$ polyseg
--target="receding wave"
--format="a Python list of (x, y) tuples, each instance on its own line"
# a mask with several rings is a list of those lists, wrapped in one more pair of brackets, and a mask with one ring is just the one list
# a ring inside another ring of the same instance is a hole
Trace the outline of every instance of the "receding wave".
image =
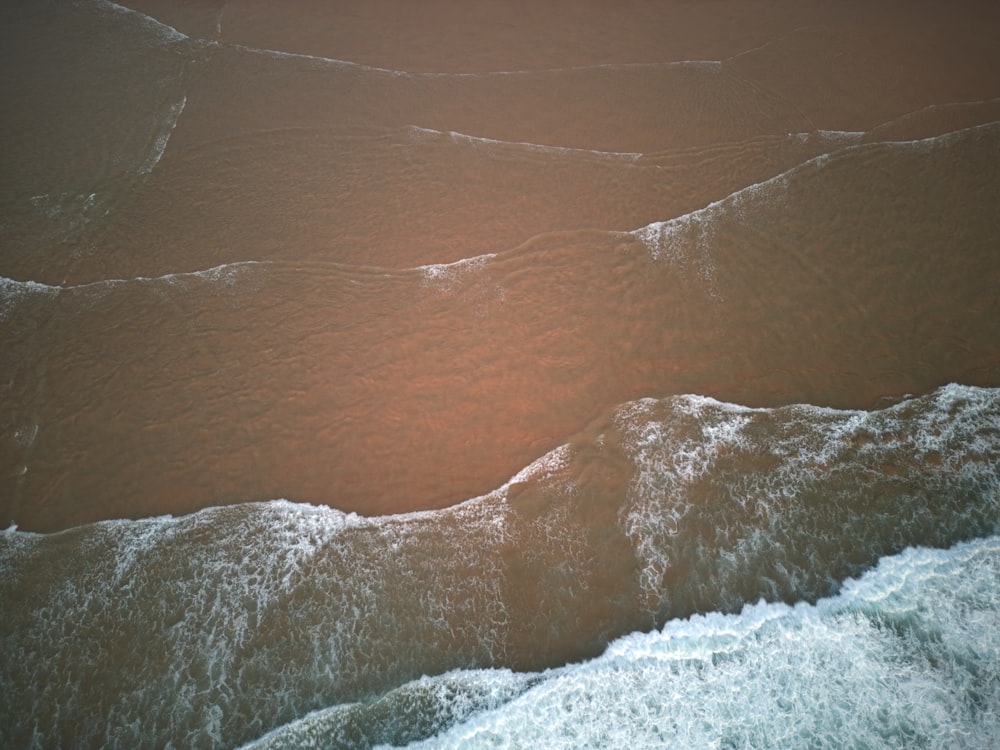
[[(322, 707), (366, 701), (343, 712), (378, 711), (366, 702), (412, 680), (461, 668), (504, 667), (533, 671), (597, 655), (615, 637), (701, 612), (738, 612), (749, 602), (815, 601), (836, 592), (842, 580), (911, 545), (945, 546), (1000, 532), (1000, 390), (951, 386), (876, 412), (843, 412), (806, 406), (754, 410), (690, 395), (624, 404), (589, 432), (528, 467), (498, 490), (449, 509), (371, 518), (281, 501), (208, 509), (185, 517), (103, 522), (48, 536), (10, 530), (0, 537), (3, 599), (21, 604), (4, 610), (4, 729), (8, 745), (55, 744), (70, 736), (85, 744), (237, 744)], [(430, 693), (467, 695), (468, 710), (456, 708), (453, 719), (508, 699), (530, 683), (511, 677), (500, 692), (458, 678), (454, 689), (436, 683)]]
[[(552, 748), (589, 746), (699, 748), (721, 745), (783, 748), (937, 746), (975, 749), (995, 746), (1000, 739), (996, 620), (1000, 613), (995, 582), (1000, 573), (1000, 538), (993, 537), (944, 550), (912, 549), (882, 560), (876, 569), (848, 583), (840, 594), (811, 605), (751, 604), (735, 615), (712, 614), (669, 623), (661, 632), (623, 637), (599, 659), (535, 675), (512, 675), (499, 671), (462, 672), (413, 682), (367, 707), (341, 707), (320, 711), (244, 746), (249, 749), (317, 747), (358, 748), (380, 744), (421, 748), (542, 746)], [(475, 712), (468, 719), (435, 736), (462, 713), (456, 706)], [(415, 734), (427, 734), (427, 741), (413, 741)]]

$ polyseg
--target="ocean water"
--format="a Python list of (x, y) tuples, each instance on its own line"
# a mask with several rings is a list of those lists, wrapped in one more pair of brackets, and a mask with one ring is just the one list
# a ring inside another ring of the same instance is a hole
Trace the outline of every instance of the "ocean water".
[(992, 747), (1000, 744), (1000, 111), (998, 11), (982, 3), (567, 3), (229, 2), (17, 0), (0, 9), (0, 405), (0, 745), (7, 747)]
[[(907, 746), (910, 737), (933, 743), (938, 733), (997, 734), (997, 566), (1000, 565), (1000, 390), (950, 386), (877, 412), (839, 411), (801, 405), (757, 410), (689, 395), (622, 405), (590, 443), (565, 444), (539, 459), (494, 492), (444, 510), (371, 517), (283, 501), (210, 508), (182, 517), (112, 520), (46, 535), (11, 530), (3, 534), (4, 727), (9, 744), (233, 745), (263, 734), (276, 724), (293, 723), (267, 742), (366, 747), (373, 739), (415, 739), (527, 693), (569, 690), (558, 710), (599, 711), (600, 719), (580, 736), (569, 730), (578, 720), (561, 713), (561, 730), (544, 713), (509, 725), (514, 746), (517, 733), (566, 730), (565, 743), (623, 742), (631, 730), (604, 714), (605, 697), (591, 695), (578, 707), (578, 679), (594, 679), (635, 712), (637, 740), (675, 737), (696, 746), (717, 731), (720, 743), (784, 745), (782, 724), (765, 723), (741, 740), (728, 739), (755, 699), (717, 710), (736, 713), (712, 718), (718, 691), (733, 692), (769, 673), (769, 659), (784, 660), (782, 681), (790, 676), (799, 647), (818, 650), (784, 689), (810, 714), (809, 702), (836, 702), (829, 716), (811, 716), (800, 740), (836, 744), (836, 722), (844, 722), (856, 700), (854, 684), (871, 678), (886, 661), (901, 673), (927, 671), (928, 686), (952, 678), (970, 695), (948, 706), (936, 724), (912, 724), (926, 710), (915, 695), (913, 705), (893, 705), (909, 687), (881, 674), (891, 689), (872, 716), (885, 716), (885, 742)], [(663, 681), (694, 681), (699, 669), (715, 668), (718, 648), (735, 662), (705, 678), (704, 724), (669, 731), (681, 719), (666, 706), (654, 718), (645, 715), (647, 705), (665, 700)], [(622, 668), (635, 683), (635, 693), (602, 683), (604, 678), (576, 677), (618, 667), (615, 655), (639, 664)], [(824, 674), (877, 650), (862, 670), (832, 688)], [(844, 581), (878, 565), (871, 582), (844, 587)], [(503, 745), (506, 721), (483, 732)], [(593, 662), (607, 642), (634, 631)], [(912, 552), (912, 545), (931, 545), (947, 552)], [(938, 675), (939, 669), (963, 668), (958, 676)]]
[(810, 604), (749, 604), (738, 614), (713, 614), (672, 621), (658, 633), (631, 635), (614, 642), (598, 659), (540, 673), (456, 671), (407, 683), (377, 700), (318, 711), (248, 744), (247, 748), (395, 746), (426, 733), (437, 735), (406, 745), (414, 747), (923, 747), (994, 747), (1000, 737), (995, 714), (1000, 699), (996, 684), (998, 539), (993, 537), (942, 550), (914, 549), (886, 559), (859, 579), (849, 579), (840, 595)]

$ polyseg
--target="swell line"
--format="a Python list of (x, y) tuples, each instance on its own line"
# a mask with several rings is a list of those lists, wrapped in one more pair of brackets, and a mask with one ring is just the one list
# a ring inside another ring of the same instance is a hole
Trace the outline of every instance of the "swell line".
[(791, 177), (804, 170), (824, 165), (834, 158), (841, 158), (845, 155), (888, 148), (921, 145), (933, 146), (947, 143), (960, 138), (967, 133), (995, 129), (1000, 124), (998, 120), (928, 137), (905, 140), (877, 141), (849, 145), (842, 148), (820, 154), (765, 180), (757, 182), (739, 189), (694, 211), (663, 221), (659, 221), (634, 229), (630, 233), (638, 236), (652, 232), (657, 227), (675, 222), (687, 221), (719, 208), (727, 203), (738, 202), (763, 190), (786, 183)]
[(187, 103), (187, 96), (182, 94), (182, 98), (171, 106), (164, 120), (160, 131), (156, 136), (147, 158), (139, 168), (139, 173), (143, 175), (149, 174), (160, 160), (168, 145), (170, 138)]
[[(713, 214), (733, 207), (736, 211), (750, 200), (783, 188), (790, 180), (803, 171), (821, 168), (832, 159), (841, 159), (857, 153), (874, 152), (885, 149), (940, 145), (978, 131), (987, 132), (999, 128), (1000, 120), (922, 139), (851, 144), (829, 152), (824, 152), (767, 179), (750, 184), (692, 211), (673, 217), (625, 230), (594, 230), (610, 237), (633, 238), (644, 243), (654, 258), (672, 262), (682, 260), (673, 255), (670, 246), (675, 234), (695, 222), (711, 221)], [(238, 274), (252, 267), (302, 270), (306, 269), (373, 276), (403, 276), (416, 274), (431, 282), (445, 280), (452, 283), (471, 270), (483, 267), (496, 260), (529, 251), (545, 239), (585, 229), (571, 230), (562, 229), (538, 233), (505, 250), (462, 258), (451, 262), (424, 264), (404, 268), (367, 264), (355, 264), (321, 260), (299, 261), (246, 260), (221, 264), (200, 270), (165, 274), (153, 277), (109, 278), (77, 285), (37, 285), (42, 287), (60, 290), (73, 289), (80, 290), (133, 282), (171, 281), (196, 276), (206, 279), (232, 281), (231, 274)], [(37, 282), (9, 279), (8, 283), (33, 284)], [(707, 268), (703, 273), (711, 275)]]
[(642, 152), (606, 151), (602, 150), (532, 143), (528, 142), (502, 140), (468, 134), (451, 130), (446, 131), (415, 125), (411, 125), (404, 129), (415, 133), (449, 137), (452, 141), (472, 144), (523, 148), (530, 151), (553, 154), (574, 154), (589, 155), (635, 161), (645, 156)]
[(477, 78), (534, 76), (583, 72), (599, 70), (658, 69), (677, 67), (721, 68), (723, 62), (719, 60), (690, 60), (655, 62), (615, 63), (604, 63), (589, 65), (531, 69), (489, 71), (485, 72), (414, 72), (400, 69), (390, 68), (317, 55), (249, 46), (237, 43), (210, 42), (219, 46), (257, 55), (282, 59), (299, 60), (330, 67), (350, 67), (393, 76), (419, 79), (452, 78), (460, 79)]

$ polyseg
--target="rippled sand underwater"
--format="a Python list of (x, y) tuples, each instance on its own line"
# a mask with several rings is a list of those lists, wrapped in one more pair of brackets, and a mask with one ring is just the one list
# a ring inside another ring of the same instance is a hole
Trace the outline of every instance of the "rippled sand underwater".
[(7, 531), (0, 534), (1, 744), (16, 746), (370, 747), (374, 745), (667, 747), (986, 746), (998, 744), (996, 553), (1000, 496), (1000, 222), (1000, 104), (994, 10), (984, 4), (818, 3), (431, 3), (98, 2), (10, 2), (0, 13), (3, 36), (0, 195), (0, 506)]

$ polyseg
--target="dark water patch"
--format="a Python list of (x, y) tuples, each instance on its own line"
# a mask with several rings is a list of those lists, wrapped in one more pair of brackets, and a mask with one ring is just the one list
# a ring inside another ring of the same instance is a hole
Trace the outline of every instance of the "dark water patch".
[[(3, 274), (24, 280), (63, 282), (72, 266), (99, 252), (85, 232), (113, 212), (160, 159), (185, 104), (184, 80), (192, 63), (192, 48), (188, 40), (174, 29), (110, 3), (40, 3), (5, 3), (0, 81), (5, 100), (0, 119), (3, 146), (0, 167), (0, 209), (5, 217), (0, 224), (0, 264)], [(53, 264), (55, 272), (40, 271)]]

